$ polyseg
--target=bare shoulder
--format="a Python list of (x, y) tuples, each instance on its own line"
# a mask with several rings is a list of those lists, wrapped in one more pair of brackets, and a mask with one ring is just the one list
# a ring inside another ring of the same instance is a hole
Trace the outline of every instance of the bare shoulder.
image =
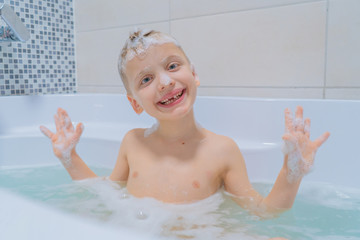
[(223, 135), (217, 134), (208, 130), (204, 130), (206, 131), (207, 138), (212, 146), (217, 151), (221, 152), (222, 155), (228, 159), (229, 157), (233, 156), (237, 156), (241, 155), (240, 149), (239, 148), (236, 142), (231, 138)]
[(206, 133), (206, 137), (211, 141), (217, 144), (219, 147), (224, 148), (230, 150), (234, 148), (238, 148), (237, 143), (231, 138), (227, 136), (218, 134), (215, 133), (205, 129)]
[(138, 141), (144, 138), (144, 133), (145, 129), (141, 128), (136, 128), (128, 131), (125, 135), (123, 139), (123, 143), (135, 141)]

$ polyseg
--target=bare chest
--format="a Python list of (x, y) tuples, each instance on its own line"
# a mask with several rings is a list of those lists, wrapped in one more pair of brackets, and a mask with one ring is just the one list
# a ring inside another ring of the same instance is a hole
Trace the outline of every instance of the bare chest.
[(129, 172), (127, 187), (130, 193), (138, 197), (152, 197), (167, 202), (188, 202), (203, 199), (215, 193), (221, 187), (222, 181), (222, 175), (223, 167), (220, 159), (202, 150), (205, 148), (195, 148), (181, 146), (177, 147), (169, 147), (165, 149), (151, 148), (142, 148), (128, 154)]

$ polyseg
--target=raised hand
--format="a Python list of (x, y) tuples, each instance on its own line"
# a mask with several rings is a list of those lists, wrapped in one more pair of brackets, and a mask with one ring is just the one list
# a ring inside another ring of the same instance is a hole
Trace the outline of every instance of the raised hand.
[(313, 165), (316, 151), (327, 139), (330, 135), (330, 133), (326, 132), (319, 137), (313, 141), (310, 140), (310, 119), (303, 120), (303, 108), (300, 106), (298, 106), (295, 115), (295, 119), (293, 119), (290, 109), (285, 109), (285, 133), (282, 138), (284, 140), (284, 144), (283, 151), (285, 155), (285, 163), (287, 167), (288, 171), (288, 181), (293, 182), (301, 178), (310, 171)]
[(75, 148), (79, 140), (84, 128), (82, 123), (78, 123), (75, 130), (74, 127), (66, 111), (60, 108), (59, 108), (56, 115), (54, 116), (56, 128), (56, 133), (51, 132), (49, 129), (44, 126), (40, 126), (41, 132), (50, 139), (51, 139), (53, 147), (54, 154), (58, 157), (65, 167), (71, 166), (71, 155), (75, 152)]

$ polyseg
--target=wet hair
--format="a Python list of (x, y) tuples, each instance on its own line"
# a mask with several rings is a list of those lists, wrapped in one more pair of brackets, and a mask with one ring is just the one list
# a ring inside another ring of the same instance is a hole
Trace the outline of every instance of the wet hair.
[(139, 56), (144, 55), (149, 47), (153, 45), (159, 45), (167, 43), (172, 43), (179, 47), (186, 57), (186, 55), (178, 43), (174, 38), (167, 34), (158, 31), (152, 30), (147, 31), (145, 30), (136, 30), (133, 32), (131, 32), (123, 47), (120, 55), (118, 61), (118, 69), (123, 83), (127, 92), (127, 93), (131, 93), (129, 86), (127, 77), (125, 71), (127, 62), (134, 58), (135, 56)]

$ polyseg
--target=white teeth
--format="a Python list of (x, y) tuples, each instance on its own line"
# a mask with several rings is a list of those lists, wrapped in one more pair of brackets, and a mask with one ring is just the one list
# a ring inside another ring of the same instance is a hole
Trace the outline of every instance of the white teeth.
[(173, 102), (178, 99), (179, 99), (183, 92), (182, 91), (172, 97), (171, 99), (166, 99), (161, 101), (161, 104), (167, 105)]

